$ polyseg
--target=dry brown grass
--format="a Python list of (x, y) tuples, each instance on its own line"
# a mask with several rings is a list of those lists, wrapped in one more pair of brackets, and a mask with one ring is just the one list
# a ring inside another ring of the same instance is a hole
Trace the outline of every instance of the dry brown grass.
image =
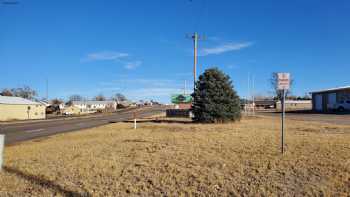
[(138, 130), (133, 130), (131, 123), (120, 123), (73, 133), (62, 134), (37, 142), (29, 142), (5, 148), (5, 168), (0, 177), (0, 196), (20, 196), (39, 195), (43, 196), (62, 195), (122, 196), (130, 195), (155, 196), (242, 196), (322, 196), (348, 196), (350, 192), (350, 127), (288, 120), (286, 137), (287, 153), (282, 157), (279, 151), (280, 136), (278, 120), (271, 118), (257, 118), (243, 119), (240, 123), (210, 125), (188, 124), (169, 124), (141, 123)]

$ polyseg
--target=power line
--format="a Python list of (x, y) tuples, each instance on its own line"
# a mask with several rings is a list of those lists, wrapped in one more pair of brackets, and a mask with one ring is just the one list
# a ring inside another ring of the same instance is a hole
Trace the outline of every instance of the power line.
[(48, 77), (46, 80), (46, 101), (49, 102), (49, 97), (48, 99), (49, 96), (48, 90), (49, 92), (48, 88), (49, 89), (48, 85), (49, 81), (48, 83)]

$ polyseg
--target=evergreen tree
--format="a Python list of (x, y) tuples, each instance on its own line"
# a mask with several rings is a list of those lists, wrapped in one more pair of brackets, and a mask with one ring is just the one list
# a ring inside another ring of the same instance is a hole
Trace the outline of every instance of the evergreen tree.
[(203, 74), (199, 76), (199, 80), (197, 81), (194, 93), (192, 94), (193, 98), (192, 111), (194, 115), (194, 121), (201, 122), (211, 123), (218, 122), (235, 121), (240, 119), (240, 101), (239, 97), (233, 88), (232, 82), (229, 76), (225, 74), (217, 68), (212, 68), (206, 70)]

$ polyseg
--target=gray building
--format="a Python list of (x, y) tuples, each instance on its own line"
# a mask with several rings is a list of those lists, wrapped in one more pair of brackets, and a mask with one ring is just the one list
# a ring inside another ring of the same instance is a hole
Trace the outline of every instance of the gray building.
[(350, 110), (350, 86), (346, 86), (344, 87), (334, 88), (322, 90), (311, 92), (312, 96), (312, 109), (315, 111), (321, 112), (346, 111)]

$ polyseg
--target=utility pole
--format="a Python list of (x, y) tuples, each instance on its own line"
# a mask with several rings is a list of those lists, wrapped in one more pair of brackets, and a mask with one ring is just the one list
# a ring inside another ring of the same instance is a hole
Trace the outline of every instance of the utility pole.
[(186, 95), (187, 83), (186, 79), (184, 82), (184, 95)]
[(46, 101), (49, 102), (48, 93), (48, 77), (46, 80)]
[(197, 51), (198, 47), (198, 42), (199, 40), (203, 40), (206, 39), (202, 36), (199, 36), (197, 32), (196, 31), (193, 35), (189, 36), (187, 36), (193, 40), (194, 50), (194, 61), (193, 70), (194, 84), (194, 88), (195, 90), (195, 86), (197, 75), (197, 63), (198, 49)]

